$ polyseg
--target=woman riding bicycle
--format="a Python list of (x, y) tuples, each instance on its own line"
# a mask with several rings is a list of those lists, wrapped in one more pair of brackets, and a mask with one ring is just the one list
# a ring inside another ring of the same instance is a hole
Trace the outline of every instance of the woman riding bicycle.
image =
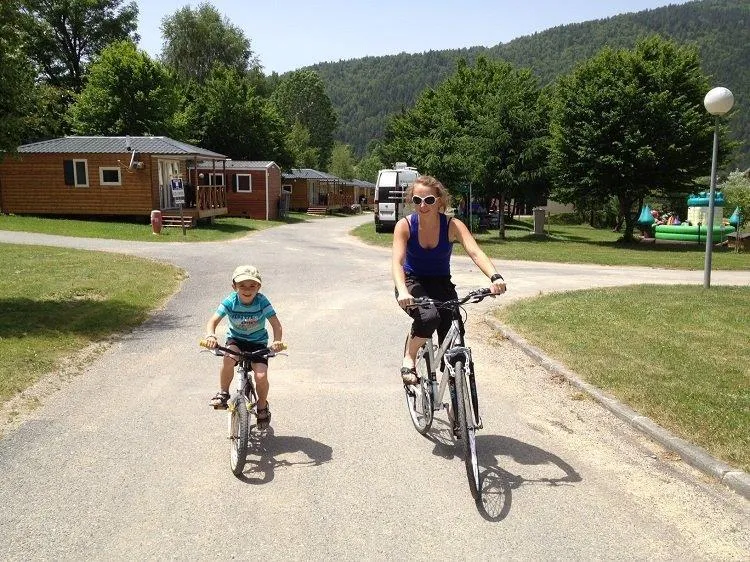
[(442, 301), (458, 298), (451, 278), (450, 261), (453, 244), (458, 241), (481, 271), (490, 279), (491, 294), (503, 294), (506, 289), (505, 282), (462, 221), (445, 215), (450, 202), (450, 196), (442, 183), (432, 176), (421, 176), (407, 189), (406, 198), (414, 203), (416, 212), (399, 220), (394, 230), (392, 257), (392, 272), (398, 304), (413, 318), (411, 333), (402, 362), (401, 374), (404, 384), (414, 385), (418, 382), (415, 365), (417, 351), (437, 328), (439, 343), (443, 340), (451, 325), (450, 311), (440, 310), (433, 305), (407, 308), (415, 297), (427, 297)]

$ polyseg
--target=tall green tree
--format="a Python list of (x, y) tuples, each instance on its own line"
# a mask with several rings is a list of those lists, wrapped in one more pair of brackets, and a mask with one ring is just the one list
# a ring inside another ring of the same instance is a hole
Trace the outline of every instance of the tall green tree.
[(101, 55), (91, 66), (89, 78), (84, 89), (69, 111), (69, 118), (73, 131), (78, 134), (119, 135), (127, 134), (136, 135), (148, 134), (157, 135), (172, 135), (172, 120), (180, 102), (179, 91), (175, 87), (175, 80), (167, 68), (157, 61), (152, 60), (146, 53), (137, 49), (136, 45), (129, 41), (114, 42), (102, 51)]
[(333, 146), (333, 134), (335, 130), (337, 121), (330, 99), (326, 94), (324, 84), (317, 73), (307, 70), (299, 70), (292, 73), (281, 80), (272, 94), (271, 99), (286, 123), (287, 127), (291, 127), (298, 122), (307, 129), (310, 135), (310, 146), (319, 151), (319, 157), (315, 167), (321, 169), (325, 169), (330, 159)]
[[(497, 197), (502, 201), (509, 193), (518, 194), (527, 189), (536, 188), (544, 172), (546, 159), (545, 141), (546, 135), (544, 106), (540, 102), (540, 89), (529, 69), (517, 69), (508, 63), (480, 57), (474, 67), (461, 60), (454, 74), (433, 90), (425, 91), (411, 110), (404, 112), (390, 121), (380, 151), (384, 161), (405, 160), (419, 169), (440, 178), (455, 195), (464, 194), (469, 182), (475, 197)], [(499, 235), (504, 238), (504, 227), (501, 221)]]
[(78, 94), (83, 88), (87, 64), (110, 43), (128, 39), (137, 43), (140, 37), (136, 34), (138, 9), (135, 1), (113, 0), (22, 0), (22, 11), (29, 16), (25, 20), (29, 53), (40, 69), (46, 81), (55, 86), (71, 89)]
[(26, 56), (23, 42), (19, 29), (20, 20), (18, 10), (20, 3), (16, 0), (10, 0), (0, 4), (0, 160), (5, 152), (14, 152), (24, 135), (26, 116), (31, 109), (29, 94), (34, 85), (34, 74), (32, 66)]
[(281, 168), (289, 168), (293, 162), (285, 143), (285, 131), (283, 122), (273, 106), (267, 99), (256, 94), (250, 77), (240, 74), (234, 69), (216, 65), (197, 92), (197, 96), (189, 108), (190, 118), (196, 142), (201, 146), (227, 155), (236, 160), (274, 160)]
[(375, 184), (379, 170), (386, 167), (375, 152), (370, 152), (361, 159), (355, 166), (355, 178), (373, 183)]
[(162, 61), (177, 72), (182, 79), (195, 81), (201, 83), (207, 79), (214, 66), (218, 64), (229, 68), (241, 75), (260, 66), (251, 48), (251, 43), (242, 30), (221, 14), (209, 3), (201, 3), (195, 10), (188, 5), (180, 9), (171, 16), (163, 18), (161, 28), (164, 41), (161, 57)]
[[(710, 168), (713, 121), (701, 104), (710, 84), (701, 70), (698, 52), (694, 46), (682, 46), (654, 35), (638, 43), (634, 49), (605, 49), (560, 80), (556, 89), (551, 118), (551, 163), (555, 174), (554, 199), (588, 208), (592, 205), (603, 205), (610, 195), (617, 198), (621, 215), (625, 218), (624, 239), (631, 239), (636, 214), (644, 198), (649, 195), (664, 196), (691, 191), (694, 179)], [(722, 127), (722, 136), (726, 137), (726, 127)]]
[(37, 82), (27, 93), (28, 101), (32, 106), (26, 118), (26, 123), (22, 141), (28, 143), (60, 137), (71, 133), (72, 131), (69, 123), (65, 117), (67, 112), (75, 99), (75, 95), (72, 90), (54, 86), (44, 82)]
[(328, 168), (328, 172), (340, 178), (349, 180), (354, 178), (355, 172), (355, 159), (351, 147), (345, 143), (335, 142), (332, 151), (331, 159)]
[(302, 125), (299, 121), (295, 121), (291, 127), (287, 129), (285, 140), (286, 145), (292, 159), (292, 167), (301, 168), (316, 168), (320, 159), (320, 151), (310, 145), (310, 134), (307, 128)]

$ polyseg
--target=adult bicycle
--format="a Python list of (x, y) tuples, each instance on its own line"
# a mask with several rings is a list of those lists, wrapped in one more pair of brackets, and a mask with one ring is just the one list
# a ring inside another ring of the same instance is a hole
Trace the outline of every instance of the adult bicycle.
[[(252, 365), (253, 361), (274, 356), (278, 353), (268, 347), (252, 352), (237, 351), (223, 346), (210, 347), (205, 339), (200, 341), (199, 345), (208, 349), (218, 356), (229, 355), (237, 359), (236, 372), (237, 387), (235, 392), (229, 399), (227, 403), (228, 413), (228, 424), (230, 444), (230, 468), (235, 476), (242, 475), (246, 462), (249, 444), (253, 431), (262, 432), (257, 422), (257, 394), (255, 388)], [(256, 420), (255, 425), (251, 423), (253, 416)]]
[[(429, 431), (434, 418), (434, 413), (442, 409), (446, 409), (456, 443), (460, 442), (464, 453), (464, 459), (472, 497), (478, 501), (481, 488), (476, 446), (476, 432), (483, 427), (480, 415), (471, 349), (465, 346), (464, 333), (463, 304), (476, 303), (493, 294), (486, 288), (470, 292), (463, 297), (446, 301), (439, 301), (425, 297), (414, 298), (414, 307), (432, 305), (438, 308), (450, 310), (452, 314), (452, 324), (441, 345), (437, 346), (431, 337), (417, 352), (415, 368), (418, 380), (416, 385), (404, 385), (407, 407), (416, 430), (423, 435)], [(443, 403), (446, 386), (449, 390), (452, 404)], [(439, 384), (437, 377), (438, 368), (441, 373)], [(408, 345), (410, 334), (408, 334), (404, 345)]]

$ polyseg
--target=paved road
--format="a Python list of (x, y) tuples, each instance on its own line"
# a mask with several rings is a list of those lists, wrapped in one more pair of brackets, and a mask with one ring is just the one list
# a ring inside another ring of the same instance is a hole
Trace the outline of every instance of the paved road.
[[(363, 217), (282, 226), (237, 241), (217, 244), (136, 244), (0, 232), (0, 241), (92, 248), (172, 261), (190, 273), (180, 292), (150, 321), (115, 344), (82, 374), (64, 385), (0, 441), (0, 558), (5, 560), (48, 559), (313, 559), (496, 559), (741, 560), (750, 554), (749, 502), (682, 463), (608, 412), (550, 375), (510, 343), (498, 338), (482, 319), (495, 303), (485, 302), (470, 309), (469, 336), (477, 365), (485, 428), (478, 440), (485, 481), (484, 503), (478, 508), (470, 498), (463, 465), (440, 422), (428, 440), (414, 432), (404, 406), (398, 374), (400, 344), (409, 321), (392, 300), (388, 250), (366, 247), (345, 233)], [(206, 319), (229, 287), (228, 275), (239, 262), (255, 262), (264, 274), (266, 292), (280, 313), (290, 354), (271, 361), (273, 436), (265, 441), (263, 455), (253, 458), (242, 481), (229, 473), (224, 416), (205, 406), (216, 387), (218, 359), (196, 348)], [(510, 286), (509, 299), (551, 290), (641, 282), (702, 283), (702, 272), (663, 272), (650, 269), (498, 262)], [(483, 279), (466, 258), (453, 260), (459, 289), (474, 288)], [(712, 283), (750, 284), (750, 272), (713, 272)]]

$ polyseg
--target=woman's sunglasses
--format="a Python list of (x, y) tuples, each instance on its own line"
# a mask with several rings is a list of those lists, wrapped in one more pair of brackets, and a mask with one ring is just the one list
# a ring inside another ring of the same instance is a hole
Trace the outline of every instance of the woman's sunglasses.
[(427, 196), (423, 198), (415, 195), (412, 198), (413, 203), (418, 206), (423, 202), (427, 205), (434, 205), (437, 199), (436, 196), (432, 195)]

